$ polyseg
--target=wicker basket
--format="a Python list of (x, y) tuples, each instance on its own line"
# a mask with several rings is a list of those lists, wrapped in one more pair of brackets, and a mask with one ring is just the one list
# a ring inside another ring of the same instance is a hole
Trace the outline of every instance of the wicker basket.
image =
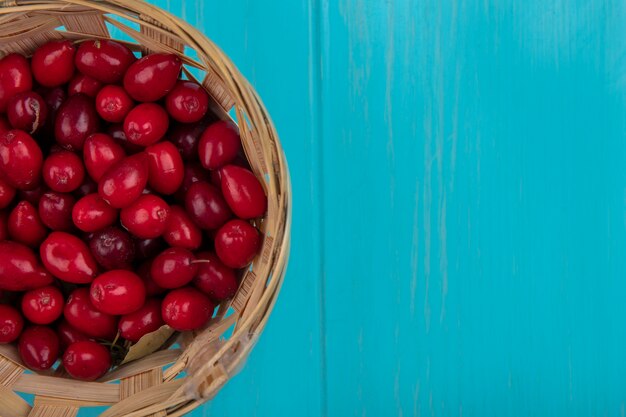
[[(190, 78), (202, 74), (202, 82), (212, 99), (212, 110), (224, 120), (232, 114), (239, 127), (245, 151), (253, 170), (264, 185), (268, 198), (267, 216), (256, 224), (264, 234), (263, 246), (260, 254), (243, 276), (241, 285), (234, 299), (219, 306), (209, 326), (201, 332), (186, 332), (179, 335), (177, 340), (179, 348), (162, 350), (114, 369), (98, 382), (79, 382), (65, 378), (61, 370), (43, 374), (35, 374), (25, 371), (13, 346), (0, 345), (0, 417), (42, 416), (55, 417), (75, 416), (81, 407), (110, 406), (101, 416), (179, 416), (185, 414), (213, 396), (243, 364), (264, 327), (277, 296), (284, 276), (289, 246), (291, 192), (286, 161), (274, 127), (262, 103), (254, 90), (224, 53), (193, 27), (162, 10), (138, 0), (0, 0), (0, 57), (15, 51), (29, 56), (38, 45), (53, 39), (69, 38), (77, 42), (86, 39), (110, 37), (108, 28), (115, 27), (136, 42), (123, 42), (135, 51), (177, 53), (183, 60), (185, 74)], [(15, 392), (35, 394), (33, 405), (27, 402)]]

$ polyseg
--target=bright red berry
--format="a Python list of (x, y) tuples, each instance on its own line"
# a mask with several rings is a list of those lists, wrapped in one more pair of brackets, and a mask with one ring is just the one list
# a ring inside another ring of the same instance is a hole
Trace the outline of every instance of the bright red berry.
[(48, 187), (55, 191), (65, 193), (71, 192), (78, 188), (83, 182), (85, 175), (85, 170), (81, 158), (72, 152), (66, 151), (61, 151), (49, 155), (44, 162), (42, 171), (44, 181)]
[(150, 54), (142, 58), (130, 65), (124, 76), (124, 87), (133, 99), (142, 102), (150, 102), (159, 100), (172, 90), (176, 83), (182, 66), (182, 62), (178, 56), (171, 54)]
[(9, 99), (16, 94), (22, 92), (30, 91), (33, 85), (32, 80), (32, 76), (28, 60), (24, 56), (14, 53), (5, 56), (0, 61), (0, 113), (5, 112)]
[(93, 193), (85, 196), (77, 201), (72, 210), (72, 215), (73, 223), (81, 230), (85, 232), (93, 232), (113, 224), (117, 220), (118, 214), (118, 210), (112, 207), (98, 194)]
[(37, 48), (32, 56), (31, 65), (34, 78), (41, 85), (47, 87), (52, 87), (67, 83), (72, 77), (74, 73), (74, 59), (75, 49), (68, 39), (63, 41), (51, 41)]
[(191, 287), (184, 287), (170, 291), (163, 300), (162, 307), (162, 316), (165, 322), (171, 327), (176, 330), (181, 331), (193, 330), (198, 329), (206, 325), (212, 316), (214, 311), (215, 305), (208, 297), (201, 292)]
[(221, 187), (224, 198), (235, 215), (243, 219), (250, 219), (259, 217), (263, 215), (267, 208), (267, 198), (261, 184), (252, 172), (244, 168), (233, 165), (228, 165), (220, 169), (221, 179)]
[(160, 105), (152, 103), (142, 103), (133, 108), (126, 116), (124, 120), (124, 131), (128, 141), (133, 144), (144, 146), (152, 145), (162, 139), (167, 131), (169, 124), (169, 119), (166, 112)]
[(109, 350), (101, 344), (91, 341), (79, 341), (69, 345), (62, 358), (63, 366), (70, 376), (76, 379), (87, 381), (93, 381), (103, 376), (108, 371), (111, 366), (111, 356)]
[(115, 85), (108, 85), (100, 90), (96, 98), (96, 109), (100, 117), (109, 122), (116, 123), (123, 122), (124, 119), (133, 106), (133, 101), (122, 87)]
[(56, 116), (54, 133), (57, 143), (66, 149), (76, 151), (82, 150), (84, 142), (89, 136), (97, 131), (99, 127), (99, 119), (92, 99), (83, 93), (70, 96), (62, 105), (59, 109)]
[(128, 314), (138, 310), (144, 304), (146, 297), (145, 287), (140, 277), (134, 273), (126, 270), (112, 270), (99, 275), (92, 283), (90, 289), (90, 299), (93, 305), (99, 310), (107, 314), (118, 315)]
[(15, 241), (31, 247), (37, 247), (45, 238), (47, 234), (47, 230), (39, 216), (37, 208), (27, 201), (20, 201), (10, 213), (7, 224), (9, 236)]
[(64, 305), (64, 299), (63, 295), (59, 289), (53, 286), (47, 286), (28, 291), (23, 296), (21, 304), (22, 312), (28, 320), (36, 324), (50, 324), (60, 317), (63, 311)]
[(79, 287), (72, 292), (69, 297), (64, 308), (64, 316), (70, 325), (86, 335), (96, 338), (110, 340), (114, 338), (117, 332), (117, 319), (115, 316), (102, 312), (94, 307), (90, 301), (89, 288)]
[(67, 194), (55, 192), (47, 192), (40, 198), (38, 207), (39, 215), (43, 224), (53, 230), (68, 231), (73, 228), (72, 215), (72, 209), (76, 200), (71, 194)]
[(10, 185), (4, 180), (0, 177), (0, 209), (6, 208), (13, 200), (15, 196), (16, 192), (15, 188)]
[(33, 370), (40, 371), (50, 369), (54, 364), (58, 358), (60, 345), (58, 337), (54, 331), (48, 327), (42, 326), (32, 326), (24, 330), (19, 338), (18, 349), (23, 363), (29, 368)]
[(148, 182), (149, 168), (148, 155), (142, 152), (125, 158), (119, 161), (106, 171), (99, 181), (99, 195), (113, 207), (118, 208), (126, 207), (133, 203), (142, 193)]
[(57, 278), (67, 282), (78, 284), (84, 284), (92, 282), (97, 272), (97, 264), (87, 246), (82, 240), (75, 236), (65, 232), (56, 231), (49, 234), (40, 247), (40, 257), (46, 269)]
[(0, 344), (10, 343), (16, 340), (20, 335), (24, 326), (24, 320), (18, 310), (8, 305), (0, 305)]
[(40, 265), (36, 256), (32, 250), (26, 246), (12, 241), (0, 241), (0, 290), (17, 291), (23, 291), (43, 286), (50, 285), (53, 281), (52, 276)]
[(175, 146), (170, 142), (164, 141), (148, 147), (145, 151), (149, 158), (149, 178), (148, 182), (151, 188), (159, 193), (168, 195), (174, 193), (182, 185), (184, 173), (184, 165), (181, 157)]
[(198, 264), (199, 268), (197, 273), (193, 280), (194, 286), (202, 291), (214, 300), (221, 301), (232, 298), (235, 294), (238, 288), (239, 284), (235, 271), (222, 263), (216, 255), (210, 252), (197, 253)]
[(98, 182), (109, 168), (126, 156), (126, 154), (122, 146), (115, 141), (111, 136), (101, 133), (95, 133), (86, 139), (83, 150), (83, 157), (86, 169), (89, 174), (94, 181)]
[(13, 187), (22, 190), (29, 190), (37, 187), (39, 183), (43, 161), (43, 155), (37, 143), (30, 135), (25, 132), (18, 130), (12, 130), (0, 135), (0, 172), (4, 175), (4, 179)]
[(190, 186), (185, 196), (185, 208), (194, 222), (202, 229), (217, 229), (232, 217), (232, 213), (226, 202), (217, 188), (206, 182), (197, 182)]
[(259, 250), (261, 243), (261, 237), (259, 231), (252, 225), (242, 220), (236, 219), (230, 221), (221, 227), (216, 234), (215, 239), (215, 249), (218, 257), (224, 264), (232, 268), (242, 268), (250, 264)]
[(241, 149), (241, 142), (237, 128), (232, 122), (222, 121), (217, 121), (209, 126), (202, 134), (198, 147), (199, 157), (203, 166), (208, 169), (216, 169), (233, 161)]
[(136, 59), (132, 51), (122, 44), (111, 40), (99, 39), (94, 40), (89, 40), (81, 43), (76, 54), (75, 63), (79, 71), (103, 83), (118, 83), (122, 78), (128, 68)]
[(161, 314), (161, 300), (154, 298), (148, 300), (140, 309), (132, 313), (122, 316), (119, 321), (118, 326), (121, 336), (125, 339), (132, 342), (136, 342), (146, 334), (156, 331), (164, 324)]
[(153, 261), (151, 267), (151, 277), (158, 286), (168, 289), (178, 288), (190, 283), (198, 271), (198, 265), (194, 262), (196, 259), (192, 252), (183, 248), (170, 248), (158, 255)]
[(68, 95), (70, 96), (81, 93), (86, 95), (90, 97), (96, 97), (96, 96), (102, 87), (102, 83), (95, 79), (83, 74), (76, 74), (70, 81), (68, 87)]
[(144, 239), (155, 238), (161, 236), (165, 230), (168, 221), (170, 210), (169, 206), (164, 200), (157, 196), (152, 194), (141, 195), (134, 203), (129, 206), (122, 209), (120, 215), (121, 224), (132, 234), (137, 237)]
[(195, 224), (184, 209), (179, 206), (171, 206), (169, 219), (163, 237), (168, 244), (173, 247), (180, 247), (188, 249), (197, 249), (202, 244), (202, 232)]
[(7, 105), (7, 114), (9, 122), (13, 128), (23, 130), (30, 134), (33, 134), (41, 130), (47, 119), (47, 106), (43, 98), (38, 94), (31, 91), (18, 93), (10, 98)]
[(202, 119), (208, 110), (209, 98), (207, 93), (204, 88), (195, 82), (189, 81), (179, 80), (174, 87), (168, 94), (165, 101), (167, 111), (172, 118), (180, 122), (187, 123), (191, 123), (196, 122)]

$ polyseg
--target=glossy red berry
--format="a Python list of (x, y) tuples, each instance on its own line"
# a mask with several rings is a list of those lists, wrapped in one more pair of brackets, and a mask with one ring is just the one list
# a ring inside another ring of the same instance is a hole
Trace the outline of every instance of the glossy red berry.
[(40, 246), (40, 257), (46, 269), (57, 278), (67, 282), (78, 284), (83, 284), (90, 283), (96, 275), (97, 271), (97, 264), (87, 246), (82, 240), (75, 236), (65, 232), (56, 231), (51, 233)]
[(183, 248), (170, 248), (158, 255), (153, 261), (151, 267), (151, 277), (158, 286), (168, 289), (179, 288), (191, 282), (198, 270), (198, 266), (195, 262), (195, 257), (191, 251)]
[(43, 156), (40, 148), (33, 138), (25, 132), (18, 130), (12, 130), (0, 135), (0, 171), (3, 175), (5, 180), (13, 187), (22, 190), (27, 190), (36, 188), (39, 183), (43, 161)]
[(85, 170), (81, 158), (72, 152), (66, 151), (61, 151), (49, 155), (44, 162), (42, 171), (44, 181), (48, 187), (54, 191), (65, 193), (71, 192), (78, 188), (83, 182), (85, 175)]
[(0, 177), (0, 209), (6, 208), (13, 200), (15, 196), (16, 192), (15, 188), (10, 185), (4, 180)]
[(4, 56), (0, 61), (0, 114), (6, 111), (8, 101), (15, 94), (22, 92), (30, 91), (33, 87), (32, 76), (28, 60), (24, 56), (15, 53)]
[(112, 207), (98, 194), (89, 194), (77, 201), (73, 208), (72, 213), (73, 223), (81, 230), (85, 232), (93, 232), (111, 225), (116, 222), (118, 214), (118, 210)]
[(224, 197), (229, 206), (236, 216), (243, 219), (250, 219), (260, 217), (264, 214), (267, 208), (267, 198), (261, 184), (252, 172), (244, 168), (233, 165), (228, 165), (220, 169), (221, 179), (221, 188)]
[(203, 166), (208, 169), (216, 169), (230, 163), (234, 160), (241, 149), (241, 142), (237, 128), (233, 123), (224, 121), (217, 121), (209, 126), (203, 133), (198, 146), (199, 157)]
[(64, 308), (64, 317), (72, 327), (88, 336), (101, 339), (112, 340), (115, 336), (117, 332), (117, 319), (115, 316), (102, 312), (94, 307), (90, 300), (90, 292), (89, 288), (81, 287), (74, 290), (70, 295)]
[(72, 214), (72, 210), (76, 200), (71, 194), (60, 193), (51, 191), (44, 194), (39, 201), (38, 209), (41, 220), (43, 224), (53, 230), (64, 231), (70, 231), (73, 227)]
[(32, 56), (31, 65), (34, 78), (41, 85), (47, 87), (52, 87), (67, 83), (72, 78), (75, 69), (74, 64), (74, 59), (75, 49), (69, 40), (51, 41), (37, 48)]
[(225, 265), (234, 268), (242, 268), (250, 264), (260, 249), (261, 241), (261, 237), (259, 231), (252, 225), (242, 220), (236, 219), (230, 221), (221, 227), (216, 234), (215, 239), (215, 249), (218, 257)]
[(43, 286), (50, 285), (53, 281), (53, 277), (41, 267), (36, 256), (32, 250), (26, 246), (12, 241), (0, 241), (0, 290), (17, 291), (23, 291)]
[(23, 296), (21, 304), (22, 311), (25, 317), (31, 322), (37, 324), (50, 324), (59, 318), (62, 314), (64, 306), (64, 299), (63, 295), (59, 289), (53, 286), (47, 286), (28, 291)]
[(99, 182), (99, 195), (112, 206), (116, 208), (122, 208), (130, 205), (141, 195), (148, 182), (149, 168), (148, 155), (142, 152), (125, 158), (119, 161), (106, 171)]
[(83, 158), (87, 172), (94, 181), (98, 182), (107, 170), (116, 163), (124, 158), (126, 154), (122, 146), (115, 141), (111, 136), (101, 133), (96, 133), (88, 137), (84, 144), (83, 153)]
[(31, 247), (37, 247), (45, 238), (47, 234), (47, 229), (40, 219), (37, 208), (27, 201), (20, 201), (10, 213), (7, 224), (9, 236), (15, 241)]
[(182, 159), (176, 147), (170, 142), (165, 141), (153, 145), (146, 148), (146, 153), (149, 158), (149, 178), (148, 182), (151, 188), (159, 193), (168, 195), (174, 193), (182, 185), (184, 173), (184, 167)]
[(157, 142), (162, 139), (167, 131), (169, 124), (169, 119), (166, 112), (160, 105), (153, 103), (142, 103), (133, 108), (127, 115), (124, 120), (124, 132), (129, 142), (141, 146), (148, 146)]
[(68, 94), (69, 96), (81, 93), (86, 95), (90, 97), (96, 97), (96, 96), (102, 87), (102, 83), (95, 79), (83, 74), (76, 74), (70, 81), (68, 87)]
[(170, 209), (168, 205), (164, 200), (157, 196), (152, 194), (146, 194), (141, 196), (133, 203), (129, 206), (122, 209), (120, 215), (121, 224), (131, 233), (135, 236), (144, 239), (156, 238), (162, 235), (167, 225)]
[(107, 227), (107, 228), (94, 232), (89, 241), (89, 246), (92, 253), (97, 262), (106, 270), (121, 269), (131, 269), (135, 254), (135, 243), (129, 234), (125, 231), (117, 227)]
[(178, 331), (185, 331), (198, 329), (206, 325), (212, 316), (215, 306), (213, 302), (205, 295), (201, 292), (191, 287), (183, 287), (169, 292), (164, 299), (162, 305), (162, 316), (164, 320), (169, 326)]
[(23, 130), (30, 134), (33, 134), (41, 130), (47, 119), (47, 106), (43, 98), (38, 94), (31, 91), (16, 94), (8, 100), (7, 109), (7, 116), (10, 123), (13, 128)]
[(195, 82), (189, 81), (179, 80), (174, 87), (168, 94), (165, 101), (167, 111), (171, 117), (177, 121), (185, 123), (191, 123), (196, 122), (202, 119), (208, 110), (209, 98), (207, 93), (204, 88)]
[(101, 344), (91, 341), (79, 341), (72, 344), (68, 347), (63, 355), (62, 361), (64, 369), (68, 372), (69, 375), (76, 379), (87, 381), (94, 381), (104, 375), (108, 371), (111, 366), (111, 355), (108, 349)]
[(115, 41), (102, 39), (90, 40), (81, 43), (76, 54), (75, 63), (79, 71), (103, 83), (117, 83), (122, 80), (124, 74), (128, 68), (136, 59), (132, 51), (125, 46)]
[(226, 202), (223, 198), (219, 189), (208, 183), (204, 182), (197, 182), (190, 187), (185, 196), (185, 208), (194, 222), (202, 229), (215, 229), (219, 227), (232, 217), (232, 213)]
[(99, 127), (99, 119), (92, 99), (84, 94), (76, 94), (69, 97), (58, 110), (55, 121), (55, 138), (58, 144), (69, 150), (77, 151), (82, 150), (84, 142), (89, 136), (97, 131)]
[(179, 247), (193, 250), (199, 248), (202, 242), (202, 232), (195, 224), (184, 209), (179, 206), (171, 206), (169, 219), (163, 237), (168, 244), (173, 247)]
[(216, 255), (210, 252), (197, 253), (198, 264), (199, 268), (197, 273), (193, 280), (194, 286), (202, 291), (214, 300), (221, 301), (232, 298), (235, 294), (239, 285), (235, 271), (231, 268), (223, 264)]
[(5, 344), (10, 343), (18, 339), (24, 327), (24, 320), (18, 310), (8, 305), (0, 305), (0, 344)]
[(107, 132), (114, 140), (124, 148), (127, 153), (132, 154), (143, 151), (144, 147), (130, 143), (127, 138), (124, 132), (123, 123), (115, 123), (117, 124), (112, 124), (108, 127)]
[(92, 340), (91, 338), (82, 332), (70, 325), (68, 321), (64, 318), (57, 326), (57, 334), (59, 338), (61, 350), (63, 351), (70, 345), (75, 342), (79, 341)]
[(51, 328), (44, 326), (32, 326), (23, 331), (19, 339), (18, 350), (23, 363), (32, 370), (41, 371), (49, 369), (54, 365), (59, 355), (60, 343), (57, 335)]
[(158, 100), (164, 97), (175, 86), (182, 66), (182, 62), (178, 56), (171, 54), (150, 54), (142, 58), (135, 62), (129, 67), (124, 76), (124, 87), (133, 99), (142, 102), (149, 102)]
[(124, 119), (133, 106), (133, 101), (122, 87), (115, 85), (108, 85), (100, 90), (96, 98), (96, 109), (101, 118), (109, 122), (116, 123), (124, 122)]
[(153, 298), (148, 300), (140, 309), (132, 313), (122, 316), (119, 321), (118, 326), (121, 336), (125, 339), (132, 342), (136, 342), (146, 334), (156, 331), (164, 324), (161, 314), (161, 300)]
[(90, 289), (90, 299), (93, 305), (99, 310), (107, 314), (118, 315), (128, 314), (136, 311), (143, 306), (146, 298), (146, 291), (143, 282), (139, 276), (132, 272), (125, 270), (112, 270), (99, 275), (92, 283)]

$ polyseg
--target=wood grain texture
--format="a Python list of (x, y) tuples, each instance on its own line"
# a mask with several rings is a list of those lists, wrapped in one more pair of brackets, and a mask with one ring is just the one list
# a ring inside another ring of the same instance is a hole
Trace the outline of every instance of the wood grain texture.
[(626, 6), (617, 0), (491, 1), (388, 0), (188, 1), (154, 1), (202, 29), (230, 55), (260, 92), (276, 122), (290, 162), (294, 192), (294, 223), (291, 261), (284, 288), (267, 329), (245, 368), (211, 403), (194, 412), (193, 416), (622, 416), (626, 414), (626, 144)]

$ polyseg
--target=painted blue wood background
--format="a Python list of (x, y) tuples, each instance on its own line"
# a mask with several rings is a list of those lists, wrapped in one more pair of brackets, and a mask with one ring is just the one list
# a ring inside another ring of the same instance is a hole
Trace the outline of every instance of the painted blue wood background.
[(214, 401), (193, 413), (199, 416), (625, 416), (626, 404), (626, 6), (620, 0), (472, 0), (468, 1), (410, 0), (228, 0), (153, 1), (202, 29), (231, 56), (260, 92), (278, 127), (291, 166), (294, 194), (293, 252), (285, 285), (268, 328), (245, 368)]

